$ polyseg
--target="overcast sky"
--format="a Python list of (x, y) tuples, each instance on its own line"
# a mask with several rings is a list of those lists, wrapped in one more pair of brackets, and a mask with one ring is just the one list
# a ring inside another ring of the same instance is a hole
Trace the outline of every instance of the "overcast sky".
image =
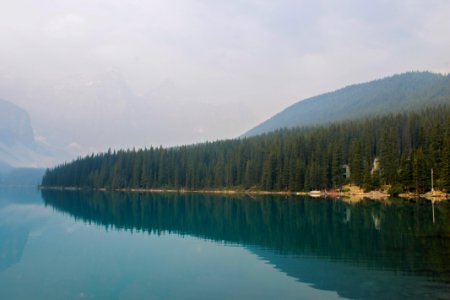
[(20, 105), (30, 113), (37, 139), (44, 143), (57, 144), (76, 152), (84, 153), (112, 148), (183, 144), (208, 140), (236, 137), (296, 101), (352, 84), (413, 70), (427, 70), (446, 73), (450, 71), (450, 1), (403, 0), (375, 1), (345, 0), (337, 1), (231, 0), (227, 1), (185, 0), (38, 0), (0, 0), (0, 97)]

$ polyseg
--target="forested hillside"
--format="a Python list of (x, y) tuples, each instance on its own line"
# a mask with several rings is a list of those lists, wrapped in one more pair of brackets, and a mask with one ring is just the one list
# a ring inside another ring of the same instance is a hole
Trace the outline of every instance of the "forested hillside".
[(444, 75), (427, 72), (410, 72), (365, 83), (352, 85), (336, 91), (309, 98), (296, 103), (247, 132), (243, 136), (252, 136), (273, 131), (277, 129), (316, 125), (352, 119), (359, 117), (379, 115), (395, 112), (417, 111), (431, 105), (442, 104), (450, 105), (450, 75)]
[[(153, 188), (196, 189), (249, 188), (271, 191), (298, 191), (329, 188), (338, 188), (345, 182), (350, 182), (363, 187), (367, 190), (375, 189), (382, 184), (391, 184), (404, 190), (422, 192), (430, 189), (430, 169), (433, 168), (436, 187), (450, 192), (450, 106), (441, 106), (417, 112), (404, 113), (337, 123), (328, 126), (281, 130), (256, 137), (221, 141), (169, 148), (153, 148), (141, 150), (125, 150), (109, 152), (85, 157), (47, 171), (42, 182), (42, 186), (56, 186), (118, 189), (125, 188)], [(350, 179), (345, 179), (343, 165), (350, 165)], [(376, 158), (379, 163), (377, 168), (372, 168)]]

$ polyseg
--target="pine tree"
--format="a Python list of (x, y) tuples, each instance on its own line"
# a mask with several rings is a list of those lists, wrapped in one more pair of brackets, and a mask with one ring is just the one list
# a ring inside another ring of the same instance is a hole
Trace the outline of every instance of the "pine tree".
[(450, 192), (450, 138), (447, 138), (444, 142), (441, 160), (442, 158), (441, 167), (440, 173), (441, 175), (441, 181), (440, 179), (442, 189), (447, 192)]

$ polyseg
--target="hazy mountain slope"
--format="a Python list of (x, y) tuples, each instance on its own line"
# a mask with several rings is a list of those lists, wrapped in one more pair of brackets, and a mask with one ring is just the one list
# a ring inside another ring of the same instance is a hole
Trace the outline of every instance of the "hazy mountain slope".
[(315, 125), (370, 115), (409, 110), (421, 109), (425, 106), (441, 103), (450, 104), (450, 75), (443, 75), (426, 72), (410, 72), (365, 83), (352, 85), (339, 90), (303, 100), (296, 103), (245, 133), (243, 136), (251, 136), (275, 130), (279, 128)]
[(1, 174), (11, 170), (13, 168), (4, 162), (0, 161), (0, 177), (1, 175)]
[(28, 113), (23, 109), (10, 102), (0, 99), (0, 166), (21, 167), (42, 167), (52, 165), (53, 159), (51, 152), (49, 150), (35, 142), (33, 130)]
[(30, 119), (26, 111), (11, 103), (0, 99), (0, 143), (6, 145), (13, 145), (19, 143), (32, 147), (34, 147), (34, 136), (33, 131), (31, 125)]
[(45, 172), (45, 169), (39, 168), (16, 168), (9, 171), (3, 173), (3, 176), (0, 172), (0, 186), (38, 186), (42, 180), (42, 178)]

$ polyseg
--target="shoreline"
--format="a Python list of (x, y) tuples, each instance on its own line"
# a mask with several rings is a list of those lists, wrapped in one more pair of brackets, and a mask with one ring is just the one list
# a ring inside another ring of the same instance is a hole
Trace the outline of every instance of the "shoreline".
[[(239, 195), (273, 195), (296, 196), (308, 196), (314, 198), (322, 198), (343, 199), (344, 201), (357, 202), (367, 199), (376, 200), (386, 200), (392, 197), (385, 191), (377, 191), (363, 192), (361, 188), (354, 186), (348, 186), (349, 190), (344, 192), (328, 191), (295, 192), (289, 191), (273, 191), (251, 190), (241, 190), (235, 189), (225, 190), (216, 190), (212, 189), (200, 190), (174, 189), (152, 189), (136, 188), (118, 189), (96, 188), (64, 187), (51, 187), (39, 186), (38, 189), (49, 190), (76, 191), (83, 191), (81, 190), (108, 192), (106, 191), (121, 192), (144, 193), (174, 193), (185, 194), (190, 193), (194, 194)], [(406, 193), (402, 193), (395, 197), (405, 199), (424, 199), (430, 201), (450, 201), (450, 195), (439, 191), (434, 192), (436, 193), (428, 192), (424, 194)]]

